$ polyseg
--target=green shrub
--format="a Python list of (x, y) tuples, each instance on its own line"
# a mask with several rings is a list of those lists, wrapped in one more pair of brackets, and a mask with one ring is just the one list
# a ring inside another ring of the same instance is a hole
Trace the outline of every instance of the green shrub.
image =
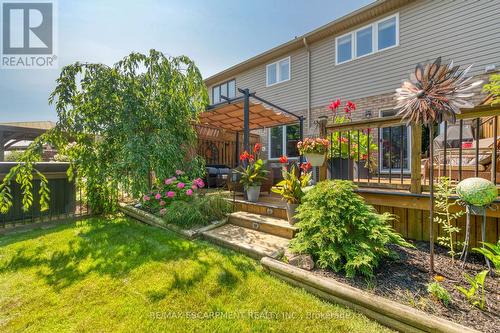
[(291, 242), (291, 249), (295, 252), (311, 254), (319, 267), (331, 269), (336, 272), (344, 270), (348, 277), (352, 277), (359, 273), (369, 277), (373, 276), (373, 269), (378, 265), (381, 258), (385, 256), (392, 256), (396, 254), (387, 245), (392, 243), (404, 246), (411, 246), (398, 234), (390, 227), (390, 223), (395, 217), (389, 213), (379, 214), (358, 195), (353, 191), (356, 187), (351, 181), (322, 181), (305, 194), (302, 203), (299, 207), (297, 216), (300, 221), (297, 225), (300, 230), (297, 235)]
[(195, 226), (207, 225), (212, 222), (223, 219), (226, 215), (232, 211), (232, 204), (221, 195), (217, 194), (213, 194), (209, 195), (199, 196), (194, 197), (192, 201), (188, 202), (184, 201), (175, 201), (165, 208), (166, 212), (163, 216), (163, 220), (168, 224), (174, 224), (184, 228), (189, 228)]
[(438, 300), (444, 304), (446, 306), (450, 305), (451, 300), (451, 296), (448, 291), (437, 282), (432, 282), (427, 285), (427, 291)]

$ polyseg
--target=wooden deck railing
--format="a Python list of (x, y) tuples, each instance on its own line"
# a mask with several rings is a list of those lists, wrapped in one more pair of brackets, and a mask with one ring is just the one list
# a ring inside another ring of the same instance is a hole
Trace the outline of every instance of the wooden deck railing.
[[(353, 121), (340, 124), (326, 124), (322, 130), (333, 143), (330, 149), (330, 159), (327, 166), (321, 169), (321, 178), (336, 178), (351, 179), (361, 187), (373, 187), (407, 191), (413, 193), (421, 193), (428, 189), (428, 171), (433, 166), (435, 179), (445, 175), (457, 181), (471, 177), (480, 177), (489, 179), (497, 185), (500, 180), (500, 162), (498, 156), (499, 139), (498, 130), (500, 107), (486, 105), (464, 110), (458, 115), (455, 130), (457, 138), (448, 138), (448, 127), (452, 125), (447, 122), (441, 125), (442, 140), (445, 144), (441, 147), (434, 147), (434, 163), (428, 160), (429, 139), (427, 129), (420, 125), (406, 126), (399, 116), (393, 116)], [(371, 165), (371, 169), (366, 170), (363, 165)], [(367, 156), (361, 156), (362, 149)]]

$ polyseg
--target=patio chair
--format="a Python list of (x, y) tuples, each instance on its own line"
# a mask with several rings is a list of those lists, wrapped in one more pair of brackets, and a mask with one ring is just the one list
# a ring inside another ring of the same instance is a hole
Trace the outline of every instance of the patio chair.
[[(444, 149), (438, 149), (435, 154), (433, 166), (435, 177), (441, 177), (446, 176), (453, 180), (459, 180), (460, 176), (459, 172), (460, 166), (460, 148), (446, 148), (446, 174), (444, 174), (445, 169), (444, 158)], [(478, 163), (478, 177), (487, 179), (491, 179), (493, 166), (492, 161), (495, 138), (479, 139)], [(461, 179), (475, 177), (476, 163), (476, 142), (472, 141), (471, 148), (462, 148), (461, 165), (462, 175)], [(422, 159), (422, 174), (425, 183), (427, 181), (430, 171), (430, 164), (429, 159)], [(496, 160), (497, 179), (500, 179), (500, 155)], [(497, 140), (497, 150), (499, 145)]]

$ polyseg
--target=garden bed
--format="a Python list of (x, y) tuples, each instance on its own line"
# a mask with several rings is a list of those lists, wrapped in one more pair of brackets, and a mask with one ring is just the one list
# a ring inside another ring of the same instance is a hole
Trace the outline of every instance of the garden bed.
[(184, 229), (176, 225), (166, 223), (159, 217), (142, 209), (134, 207), (134, 206), (121, 203), (120, 206), (121, 211), (128, 216), (147, 224), (164, 229), (172, 231), (183, 237), (191, 240), (196, 238), (203, 232), (220, 226), (226, 223), (227, 219), (219, 221), (213, 221), (210, 225), (205, 225), (193, 226), (188, 229)]
[(374, 278), (369, 280), (359, 275), (352, 279), (346, 278), (344, 274), (316, 268), (310, 273), (316, 276), (330, 278), (365, 291), (405, 304), (437, 316), (483, 332), (498, 332), (500, 325), (500, 286), (499, 279), (488, 276), (485, 283), (486, 289), (487, 308), (483, 311), (470, 305), (462, 294), (454, 286), (459, 285), (468, 287), (468, 283), (463, 276), (463, 271), (473, 276), (486, 268), (482, 256), (471, 255), (465, 268), (461, 269), (461, 261), (453, 264), (445, 249), (436, 246), (435, 264), (436, 272), (446, 278), (439, 283), (449, 292), (452, 297), (451, 305), (446, 306), (432, 298), (427, 291), (427, 285), (429, 281), (429, 244), (425, 242), (415, 242), (415, 249), (399, 247), (394, 247), (400, 258), (395, 260), (384, 259), (374, 273)]

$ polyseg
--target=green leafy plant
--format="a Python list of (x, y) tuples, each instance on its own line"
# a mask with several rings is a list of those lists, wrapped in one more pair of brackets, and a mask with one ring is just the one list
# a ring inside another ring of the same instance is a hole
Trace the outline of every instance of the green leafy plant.
[(262, 182), (266, 180), (269, 172), (265, 167), (265, 163), (259, 156), (261, 147), (260, 144), (256, 144), (253, 150), (253, 154), (248, 153), (248, 151), (244, 151), (240, 156), (240, 160), (243, 164), (238, 168), (234, 170), (241, 175), (240, 183), (247, 189), (252, 186), (258, 186), (262, 185)]
[(499, 240), (496, 245), (491, 243), (487, 243), (487, 242), (482, 243), (484, 246), (484, 248), (473, 248), (473, 251), (483, 254), (485, 258), (487, 258), (494, 266), (498, 274), (500, 274), (500, 240)]
[[(119, 188), (126, 188), (129, 194), (138, 198), (150, 190), (154, 176), (160, 179), (166, 178), (178, 168), (188, 171), (192, 177), (201, 176), (204, 170), (202, 159), (194, 154), (197, 138), (194, 126), (208, 103), (208, 93), (201, 74), (193, 61), (186, 57), (167, 57), (158, 51), (152, 50), (147, 54), (132, 53), (111, 67), (102, 64), (76, 63), (64, 67), (56, 83), (56, 87), (50, 96), (49, 103), (54, 104), (58, 115), (57, 126), (38, 138), (28, 149), (21, 161), (21, 166), (5, 177), (0, 187), (0, 211), (10, 209), (12, 199), (9, 195), (8, 185), (21, 173), (21, 180), (31, 181), (28, 175), (34, 169), (32, 155), (41, 155), (41, 147), (48, 143), (62, 155), (67, 156), (70, 163), (69, 176), (76, 176), (76, 183), (85, 189), (90, 209), (95, 213), (113, 211), (116, 207)], [(29, 204), (29, 191), (23, 191), (24, 201)], [(46, 197), (42, 195), (40, 204), (47, 205)]]
[(196, 196), (191, 202), (181, 201), (175, 201), (165, 208), (166, 211), (162, 217), (166, 224), (174, 224), (186, 228), (197, 226), (207, 225), (212, 222), (224, 219), (232, 210), (232, 204), (221, 194), (210, 194), (206, 195)]
[(441, 302), (446, 306), (448, 306), (451, 302), (451, 296), (447, 290), (440, 284), (437, 282), (432, 282), (427, 285), (427, 291), (434, 297)]
[(491, 104), (496, 104), (500, 103), (500, 74), (494, 74), (490, 76), (490, 81), (489, 83), (484, 85), (482, 90), (493, 95), (493, 99)]
[(292, 164), (289, 171), (286, 166), (282, 166), (282, 174), (283, 180), (270, 189), (275, 193), (280, 194), (288, 203), (293, 204), (300, 204), (305, 193), (303, 188), (307, 187), (311, 178), (311, 173), (306, 171), (308, 170), (307, 163), (303, 168), (304, 172), (302, 172), (299, 177), (298, 174), (299, 173), (295, 164)]
[(383, 257), (397, 255), (388, 245), (393, 244), (412, 247), (400, 235), (393, 230), (389, 223), (395, 218), (390, 213), (378, 214), (372, 206), (366, 204), (361, 196), (354, 192), (356, 187), (352, 182), (337, 180), (335, 181), (324, 181), (317, 184), (306, 193), (299, 208), (297, 217), (300, 221), (297, 225), (299, 231), (295, 238), (291, 240), (291, 248), (294, 252), (311, 254), (319, 267), (331, 269), (336, 272), (344, 271), (348, 277), (352, 277), (359, 273), (369, 277), (373, 276), (373, 271)]
[(451, 207), (457, 204), (457, 200), (450, 201), (449, 198), (456, 193), (454, 187), (452, 187), (451, 181), (446, 177), (441, 177), (435, 186), (436, 191), (435, 194), (435, 208), (436, 206), (434, 221), (442, 226), (444, 233), (443, 235), (437, 238), (439, 244), (448, 248), (453, 263), (457, 253), (456, 248), (461, 245), (456, 241), (454, 241), (454, 235), (460, 232), (460, 228), (453, 225), (453, 221), (455, 221), (466, 213), (461, 210), (452, 214), (450, 210)]
[(467, 289), (461, 286), (456, 286), (456, 289), (465, 296), (468, 302), (473, 306), (477, 307), (482, 310), (485, 308), (486, 301), (485, 294), (486, 293), (484, 285), (486, 276), (489, 270), (484, 270), (472, 277), (466, 273), (464, 273), (464, 276), (469, 283), (469, 288)]

